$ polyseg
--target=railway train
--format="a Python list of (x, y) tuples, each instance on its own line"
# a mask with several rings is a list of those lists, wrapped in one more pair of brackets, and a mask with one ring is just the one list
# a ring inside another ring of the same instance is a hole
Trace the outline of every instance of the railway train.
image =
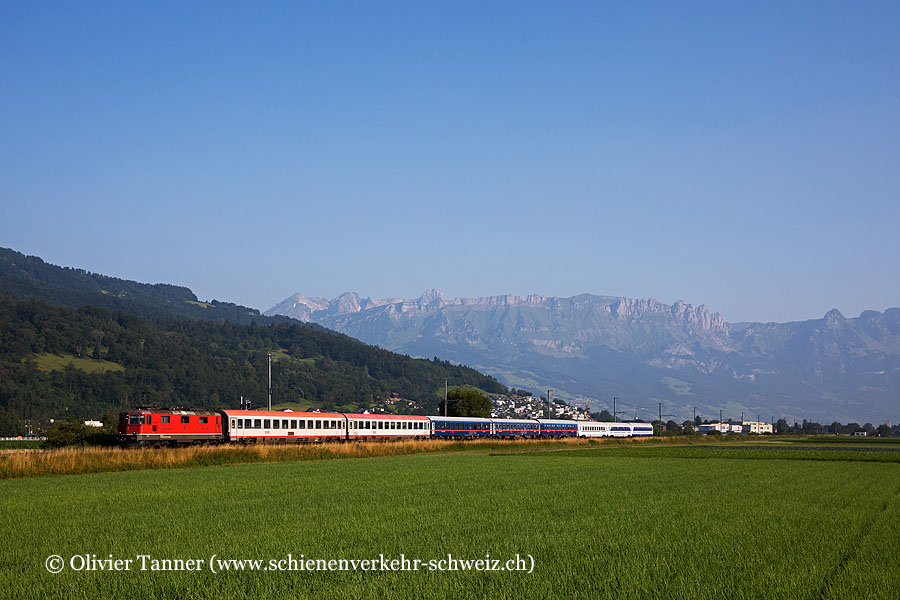
[(363, 441), (435, 438), (466, 439), (479, 438), (620, 437), (653, 436), (652, 425), (644, 423), (618, 423), (544, 419), (517, 419), (316, 412), (225, 410), (214, 411), (150, 408), (142, 407), (134, 410), (120, 413), (118, 431), (120, 441), (126, 445), (170, 445), (231, 442), (246, 443), (288, 443), (292, 442)]

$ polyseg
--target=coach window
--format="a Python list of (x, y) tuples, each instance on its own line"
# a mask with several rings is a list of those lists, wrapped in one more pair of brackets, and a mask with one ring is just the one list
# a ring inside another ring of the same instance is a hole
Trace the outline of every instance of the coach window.
[(180, 422), (183, 424), (185, 424), (189, 423), (190, 417), (188, 416), (181, 416), (180, 418)]
[(322, 424), (321, 420), (316, 420), (315, 423), (315, 428), (317, 429), (321, 429), (322, 427), (321, 422)]
[(337, 423), (337, 421), (333, 420), (331, 422), (331, 427), (332, 429), (336, 429), (338, 428)]
[(264, 422), (264, 429), (271, 429), (271, 420), (269, 419), (265, 419)]
[(397, 423), (392, 421), (390, 423), (390, 428), (392, 429), (396, 429)]
[(237, 424), (235, 427), (235, 421), (236, 420), (232, 419), (232, 429), (242, 429), (243, 427), (243, 419), (237, 419)]
[(272, 429), (280, 429), (280, 420), (276, 419), (273, 420), (273, 425)]
[[(255, 419), (253, 422), (253, 428), (256, 429), (260, 429), (261, 427), (261, 419)], [(246, 422), (249, 423), (249, 420)]]
[(302, 419), (300, 420), (299, 421), (299, 429), (305, 429), (306, 427), (306, 421)]
[(314, 425), (313, 420), (308, 420), (307, 423), (307, 428), (312, 429)]
[(293, 418), (290, 423), (290, 428), (292, 429), (296, 429), (297, 427), (297, 420), (293, 420)]

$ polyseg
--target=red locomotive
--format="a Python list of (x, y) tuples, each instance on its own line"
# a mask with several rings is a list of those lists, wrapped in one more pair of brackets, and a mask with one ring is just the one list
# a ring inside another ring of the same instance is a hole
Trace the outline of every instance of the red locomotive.
[(208, 442), (218, 442), (223, 440), (221, 416), (218, 412), (198, 410), (162, 409), (142, 407), (132, 411), (120, 413), (118, 432), (123, 443), (130, 445), (188, 444)]

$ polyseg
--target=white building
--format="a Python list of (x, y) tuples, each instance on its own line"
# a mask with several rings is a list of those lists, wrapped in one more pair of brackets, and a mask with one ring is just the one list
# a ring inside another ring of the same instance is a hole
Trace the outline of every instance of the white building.
[(742, 427), (742, 433), (759, 434), (773, 434), (773, 428), (772, 424), (759, 421), (744, 421)]
[(702, 424), (698, 426), (698, 431), (701, 433), (708, 433), (711, 431), (717, 431), (724, 434), (726, 433), (730, 433), (731, 429), (729, 423), (714, 423), (712, 424)]

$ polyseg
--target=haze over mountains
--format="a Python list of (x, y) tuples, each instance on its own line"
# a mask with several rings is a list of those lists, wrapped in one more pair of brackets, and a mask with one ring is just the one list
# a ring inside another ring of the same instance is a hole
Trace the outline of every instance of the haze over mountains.
[(316, 323), (386, 349), (423, 357), (439, 356), (492, 374), (508, 384), (537, 391), (551, 389), (562, 398), (590, 400), (593, 406), (611, 408), (613, 395), (625, 416), (656, 417), (660, 401), (663, 413), (678, 417), (691, 416), (694, 407), (707, 418), (718, 418), (720, 408), (726, 417), (769, 418), (884, 421), (897, 412), (900, 401), (900, 309), (864, 312), (857, 318), (847, 318), (835, 309), (818, 319), (785, 323), (729, 323), (706, 307), (677, 302), (670, 306), (652, 299), (630, 299), (586, 294), (565, 298), (537, 295), (449, 299), (433, 288), (416, 299), (370, 299), (349, 291), (331, 300), (295, 294), (265, 312)]

